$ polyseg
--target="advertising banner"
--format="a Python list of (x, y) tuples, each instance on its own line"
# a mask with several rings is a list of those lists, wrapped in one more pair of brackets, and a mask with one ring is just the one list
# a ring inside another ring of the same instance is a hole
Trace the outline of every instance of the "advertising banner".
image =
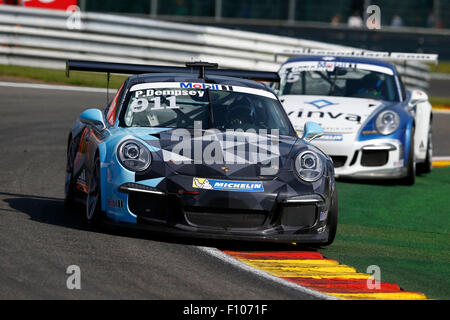
[(65, 10), (72, 5), (78, 5), (78, 0), (0, 0), (0, 4), (4, 4), (21, 6), (30, 7), (50, 9), (63, 10)]

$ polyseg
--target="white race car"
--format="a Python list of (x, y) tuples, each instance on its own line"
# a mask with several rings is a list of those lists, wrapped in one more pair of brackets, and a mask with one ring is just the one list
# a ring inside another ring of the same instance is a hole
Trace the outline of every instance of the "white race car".
[[(300, 133), (306, 121), (318, 122), (324, 129), (323, 136), (314, 140), (313, 144), (329, 155), (334, 160), (336, 177), (372, 179), (380, 178), (391, 179), (399, 179), (406, 184), (414, 184), (416, 172), (425, 173), (430, 172), (432, 165), (432, 133), (431, 129), (432, 115), (432, 107), (425, 92), (419, 90), (407, 91), (393, 63), (384, 60), (397, 60), (406, 55), (397, 53), (374, 53), (375, 58), (367, 58), (372, 54), (365, 52), (338, 51), (317, 53), (310, 49), (294, 51), (289, 55), (296, 55), (285, 62), (279, 70), (280, 82), (275, 89), (296, 130)], [(437, 54), (408, 54), (408, 60), (421, 61), (437, 61)], [(290, 54), (284, 50), (285, 55)]]

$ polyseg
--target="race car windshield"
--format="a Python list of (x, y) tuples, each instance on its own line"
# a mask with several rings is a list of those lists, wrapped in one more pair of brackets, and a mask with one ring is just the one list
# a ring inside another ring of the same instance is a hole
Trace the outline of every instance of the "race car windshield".
[[(194, 129), (194, 122), (201, 122), (202, 129), (208, 129), (213, 128), (221, 131), (241, 129), (245, 130), (278, 129), (280, 135), (295, 135), (287, 117), (283, 111), (282, 106), (274, 95), (268, 91), (241, 87), (243, 91), (251, 92), (236, 92), (237, 89), (228, 91), (205, 88), (199, 89), (160, 88), (156, 89), (132, 90), (129, 95), (123, 122), (126, 127), (153, 127)], [(231, 86), (226, 86), (231, 89)]]
[(309, 68), (309, 70), (305, 67), (301, 68), (293, 66), (282, 71), (280, 89), (280, 95), (303, 95), (334, 96), (360, 98), (364, 98), (389, 101), (399, 101), (399, 95), (396, 86), (394, 76), (385, 72), (381, 72), (364, 69), (336, 67), (334, 68)]

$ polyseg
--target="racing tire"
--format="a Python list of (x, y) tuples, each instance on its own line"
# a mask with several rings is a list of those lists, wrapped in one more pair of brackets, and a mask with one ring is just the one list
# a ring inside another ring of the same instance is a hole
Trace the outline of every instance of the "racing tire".
[(338, 214), (338, 205), (337, 192), (336, 188), (335, 188), (332, 195), (330, 207), (328, 214), (326, 227), (328, 230), (328, 238), (326, 242), (316, 243), (314, 243), (310, 245), (312, 248), (316, 248), (323, 247), (331, 245), (334, 241), (337, 232)]
[(88, 193), (86, 199), (86, 208), (85, 219), (88, 224), (95, 226), (99, 225), (105, 214), (101, 210), (101, 195), (100, 172), (100, 160), (97, 154), (94, 163), (94, 167), (92, 171), (89, 176), (88, 189)]
[(325, 243), (321, 245), (323, 246), (327, 246), (331, 245), (334, 241), (337, 232), (338, 216), (338, 206), (337, 191), (335, 186), (331, 201), (330, 209), (328, 213), (327, 223), (328, 233), (328, 241)]
[(428, 133), (427, 152), (425, 162), (417, 164), (417, 172), (421, 174), (423, 174), (430, 173), (432, 169), (432, 158), (433, 150), (432, 139), (432, 135), (431, 122), (430, 124)]
[(401, 180), (402, 184), (407, 185), (414, 185), (416, 176), (416, 163), (414, 153), (414, 128), (411, 132), (411, 136), (409, 150), (408, 156), (407, 173), (406, 177)]
[(74, 186), (73, 177), (73, 158), (72, 156), (73, 142), (74, 141), (70, 140), (67, 150), (66, 172), (65, 183), (65, 191), (64, 206), (69, 209), (73, 208), (75, 204)]

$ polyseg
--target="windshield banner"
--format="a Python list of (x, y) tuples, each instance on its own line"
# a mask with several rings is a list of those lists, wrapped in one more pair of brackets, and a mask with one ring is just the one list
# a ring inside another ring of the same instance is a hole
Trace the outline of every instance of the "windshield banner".
[[(148, 95), (144, 93), (145, 90), (154, 89), (158, 89), (175, 88), (187, 90), (189, 89), (194, 90), (204, 90), (206, 89), (220, 91), (233, 91), (235, 92), (252, 94), (266, 97), (277, 100), (275, 94), (265, 90), (246, 87), (238, 86), (227, 85), (217, 84), (199, 83), (185, 82), (156, 82), (154, 83), (147, 83), (137, 84), (131, 87), (130, 91), (135, 92), (136, 90), (135, 96), (138, 97), (143, 94)], [(158, 90), (153, 90), (154, 95), (163, 95), (163, 92)], [(183, 91), (188, 95), (194, 95), (192, 92), (192, 94), (187, 91)], [(185, 95), (182, 92), (181, 95)]]

